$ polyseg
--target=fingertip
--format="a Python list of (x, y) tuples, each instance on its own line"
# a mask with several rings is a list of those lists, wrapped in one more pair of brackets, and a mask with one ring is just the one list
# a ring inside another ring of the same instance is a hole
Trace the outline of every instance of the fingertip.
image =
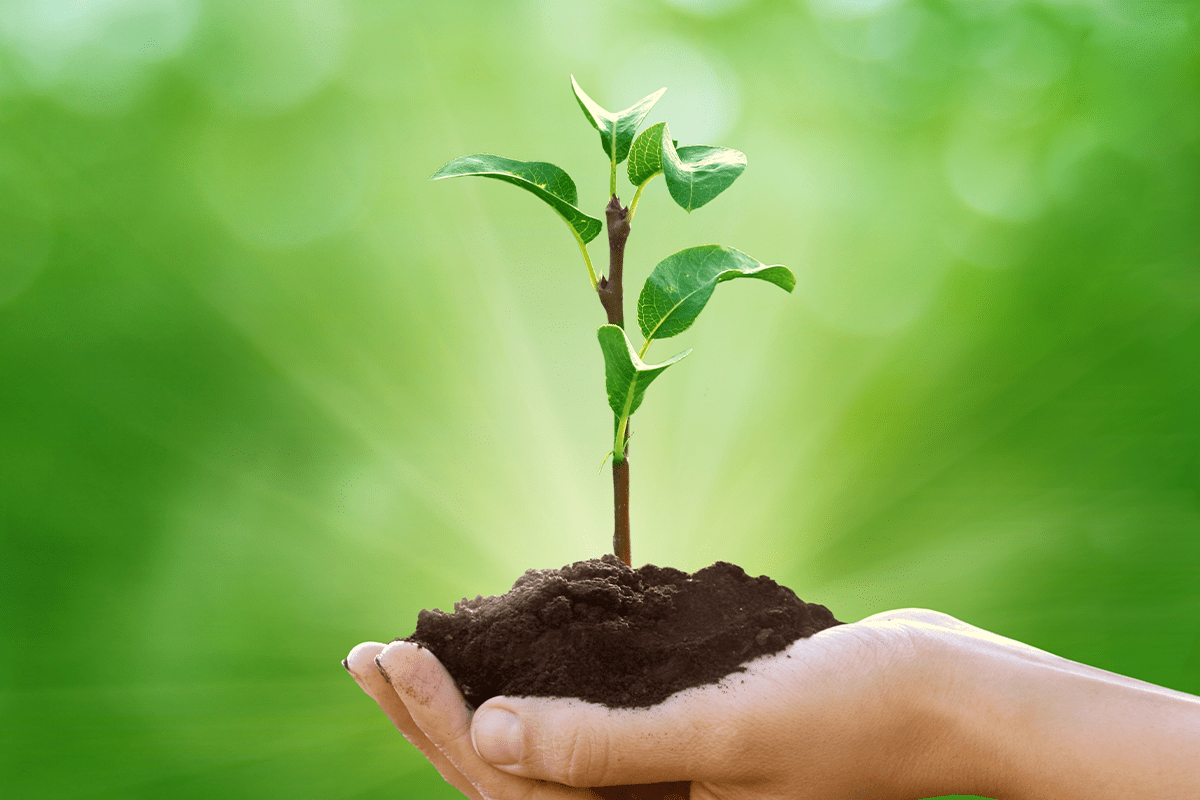
[(353, 648), (342, 663), (345, 668), (361, 687), (366, 683), (370, 673), (375, 672), (374, 660), (375, 656), (384, 649), (384, 644), (369, 641), (361, 643)]
[(398, 693), (408, 701), (413, 701), (422, 706), (430, 705), (445, 685), (447, 674), (440, 662), (430, 651), (414, 643), (406, 641), (395, 641), (384, 647), (373, 659), (379, 671)]
[[(400, 732), (426, 756), (444, 778), (467, 797), (480, 798), (478, 794), (457, 768), (426, 735), (410, 712), (404, 700), (396, 690), (396, 685), (389, 686), (380, 664), (385, 661), (380, 657), (383, 652), (394, 645), (408, 643), (395, 643), (388, 645), (376, 642), (364, 642), (353, 649), (343, 663), (365, 693), (372, 698)], [(388, 664), (392, 664), (398, 654), (403, 654), (405, 648), (394, 648)], [(405, 671), (394, 665), (390, 667), (393, 675), (404, 675)]]
[(488, 701), (476, 711), (472, 719), (471, 732), (472, 743), (478, 755), (484, 760), (497, 767), (511, 767), (519, 764), (522, 758), (524, 749), (524, 727), (519, 715), (509, 709), (499, 705), (492, 704)]
[[(596, 776), (586, 769), (595, 765), (588, 758), (575, 759), (572, 745), (589, 742), (592, 735), (603, 725), (596, 725), (600, 720), (587, 718), (587, 711), (592, 705), (568, 698), (528, 698), (499, 696), (487, 700), (476, 709), (471, 722), (471, 743), (477, 755), (491, 766), (516, 777), (551, 781), (577, 787), (599, 785), (589, 781)], [(586, 774), (579, 773), (577, 767), (585, 765)], [(585, 750), (599, 752), (585, 743)], [(595, 708), (603, 714), (602, 707)]]
[(344, 661), (345, 666), (361, 689), (376, 702), (389, 718), (408, 736), (411, 732), (411, 724), (408, 713), (402, 701), (387, 683), (376, 665), (376, 658), (386, 645), (376, 642), (364, 642), (354, 648)]

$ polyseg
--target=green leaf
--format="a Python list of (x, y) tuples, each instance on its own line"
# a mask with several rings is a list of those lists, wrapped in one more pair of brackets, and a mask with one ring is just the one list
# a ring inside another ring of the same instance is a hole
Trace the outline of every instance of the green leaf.
[(639, 326), (647, 340), (666, 338), (679, 334), (691, 326), (710, 298), (717, 284), (737, 278), (755, 278), (774, 283), (790, 293), (795, 285), (795, 277), (789, 269), (781, 265), (766, 265), (738, 250), (717, 245), (706, 245), (684, 249), (671, 255), (657, 264), (648, 278), (639, 297), (637, 310)]
[(731, 185), (744, 170), (747, 164), (745, 155), (739, 151), (727, 148), (704, 145), (694, 145), (677, 148), (670, 138), (668, 129), (664, 129), (661, 139), (661, 157), (662, 167), (669, 191), (675, 202), (689, 212), (706, 204)]
[(636, 137), (629, 152), (627, 170), (629, 179), (632, 184), (639, 187), (662, 171), (662, 136), (666, 123), (661, 122), (647, 128)]
[(668, 367), (676, 363), (690, 353), (690, 349), (678, 354), (666, 362), (656, 365), (647, 365), (641, 361), (622, 328), (615, 325), (603, 325), (598, 330), (598, 337), (605, 360), (606, 384), (609, 404), (619, 421), (632, 415), (640, 405), (645, 391), (652, 381)]
[(571, 227), (585, 244), (599, 235), (602, 228), (601, 221), (582, 212), (576, 205), (578, 201), (576, 186), (567, 173), (555, 165), (544, 162), (525, 162), (488, 154), (475, 154), (457, 158), (449, 162), (432, 175), (430, 181), (459, 176), (481, 176), (505, 181), (530, 191), (551, 206)]
[(637, 129), (649, 111), (666, 90), (664, 88), (644, 98), (627, 109), (614, 113), (609, 112), (597, 104), (584, 92), (572, 75), (571, 82), (576, 98), (588, 121), (599, 131), (603, 150), (614, 164), (623, 162), (628, 154)]

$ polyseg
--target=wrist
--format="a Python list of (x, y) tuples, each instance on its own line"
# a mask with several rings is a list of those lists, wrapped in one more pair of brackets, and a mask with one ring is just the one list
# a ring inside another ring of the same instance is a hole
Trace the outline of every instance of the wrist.
[(1012, 797), (1014, 768), (1021, 763), (1020, 742), (1022, 731), (1014, 701), (1020, 694), (1013, 679), (1011, 654), (999, 642), (1005, 640), (940, 613), (919, 611), (901, 623), (911, 647), (902, 647), (891, 669), (897, 725), (893, 735), (896, 756), (882, 779), (892, 786), (903, 787), (900, 796), (915, 798), (965, 794), (994, 798)]
[(914, 772), (921, 780), (919, 797), (942, 794), (972, 794), (1008, 800), (1049, 797), (1065, 800), (1116, 800), (1130, 797), (1193, 798), (1200, 783), (1200, 699), (1081, 664), (947, 618), (945, 624), (931, 625), (923, 633), (923, 691), (916, 693), (914, 716), (924, 734), (921, 748), (914, 748)]
[(1002, 797), (1005, 738), (988, 725), (985, 707), (996, 702), (987, 696), (988, 676), (999, 668), (962, 633), (971, 627), (938, 612), (910, 609), (879, 614), (855, 624), (816, 635), (814, 645), (825, 634), (829, 640), (852, 635), (860, 644), (867, 641), (866, 675), (855, 679), (854, 684), (871, 687), (870, 696), (847, 701), (860, 711), (840, 719), (846, 727), (826, 731), (850, 756), (851, 767), (831, 789), (853, 790), (853, 794), (895, 800), (907, 800), (956, 794)]
[(1023, 731), (1015, 719), (1018, 714), (1013, 702), (1016, 693), (1011, 684), (1011, 663), (1006, 664), (1002, 652), (964, 631), (938, 627), (928, 632), (927, 661), (928, 679), (920, 696), (923, 718), (929, 732), (920, 762), (930, 796), (966, 794), (992, 798), (1011, 797), (1010, 784), (1015, 768), (1022, 762), (1016, 750)]

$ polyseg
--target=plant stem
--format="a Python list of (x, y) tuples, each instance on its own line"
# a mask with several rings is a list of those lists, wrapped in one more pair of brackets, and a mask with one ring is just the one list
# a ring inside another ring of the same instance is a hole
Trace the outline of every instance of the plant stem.
[(605, 210), (607, 223), (610, 254), (609, 274), (598, 281), (597, 291), (601, 302), (606, 312), (608, 323), (624, 328), (623, 297), (623, 261), (625, 246), (630, 230), (627, 214), (629, 210), (622, 206), (617, 196), (613, 194)]
[(632, 568), (631, 548), (629, 530), (629, 471), (628, 458), (618, 462), (614, 460), (613, 467), (614, 503), (614, 519), (615, 523), (613, 547), (615, 555)]
[[(610, 254), (609, 275), (600, 279), (597, 286), (597, 292), (607, 315), (608, 323), (624, 328), (623, 297), (623, 261), (626, 242), (630, 232), (628, 208), (623, 207), (615, 193), (611, 197), (606, 210)], [(626, 420), (623, 446), (613, 450), (614, 518), (613, 551), (628, 565), (632, 567), (629, 516), (629, 481), (628, 448), (629, 426)]]

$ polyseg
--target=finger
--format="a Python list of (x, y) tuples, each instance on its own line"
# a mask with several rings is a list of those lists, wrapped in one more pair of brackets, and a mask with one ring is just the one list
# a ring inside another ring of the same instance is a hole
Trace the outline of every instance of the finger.
[(433, 745), (413, 720), (406, 707), (397, 694), (387, 682), (374, 660), (386, 648), (382, 643), (366, 642), (355, 647), (343, 663), (347, 670), (365, 693), (374, 699), (394, 725), (430, 762), (448, 783), (473, 800), (482, 800), (480, 795), (437, 747)]
[(354, 647), (344, 663), (351, 675), (363, 690), (374, 699), (395, 726), (412, 743), (428, 755), (440, 755), (439, 751), (430, 744), (418, 726), (413, 722), (404, 705), (399, 699), (379, 671), (374, 661), (375, 657), (384, 649), (385, 645), (375, 642), (367, 642)]
[(390, 679), (392, 688), (403, 701), (412, 718), (430, 742), (438, 748), (455, 768), (489, 800), (578, 800), (594, 796), (587, 792), (520, 778), (498, 770), (479, 756), (471, 741), (472, 712), (443, 665), (429, 650), (408, 642), (392, 642), (375, 660)]
[(719, 685), (684, 691), (649, 709), (614, 709), (577, 700), (497, 697), (486, 702), (476, 711), (472, 728), (476, 752), (499, 769), (513, 775), (559, 782), (571, 786), (602, 786), (702, 780), (730, 780), (742, 771), (745, 739), (737, 733), (743, 726), (731, 709), (722, 720), (719, 709), (730, 709), (730, 702), (717, 703)]

